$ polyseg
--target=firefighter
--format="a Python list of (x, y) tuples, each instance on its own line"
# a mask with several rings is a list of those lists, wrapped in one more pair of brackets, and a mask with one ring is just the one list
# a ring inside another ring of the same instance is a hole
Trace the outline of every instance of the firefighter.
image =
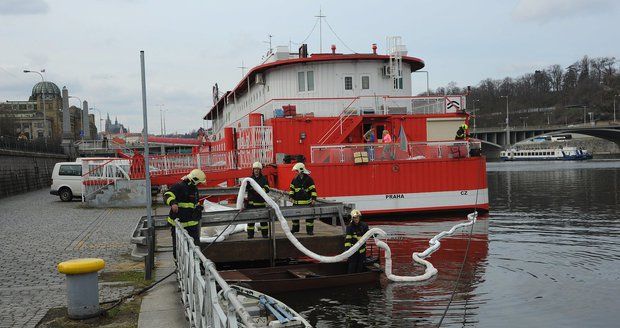
[[(367, 224), (361, 221), (361, 213), (358, 209), (351, 210), (351, 221), (346, 230), (345, 243), (344, 245), (346, 250), (347, 250), (357, 242), (369, 229)], [(366, 258), (366, 244), (364, 243), (357, 252), (356, 252), (348, 258), (348, 273), (358, 273), (363, 271), (364, 265)]]
[[(250, 209), (255, 208), (262, 208), (266, 207), (266, 201), (258, 192), (254, 190), (251, 184), (247, 188), (247, 204), (246, 208)], [(269, 191), (269, 187), (267, 179), (262, 173), (263, 165), (259, 162), (255, 162), (252, 166), (252, 173), (251, 178), (259, 184), (267, 194)], [(260, 229), (263, 239), (268, 237), (268, 222), (260, 222)], [(248, 238), (250, 239), (254, 237), (256, 223), (249, 223), (247, 226), (247, 230)]]
[(459, 128), (456, 133), (455, 140), (465, 140), (470, 137), (469, 136), (467, 132), (468, 126), (467, 124), (463, 124), (459, 126)]
[[(297, 172), (297, 176), (291, 181), (289, 195), (291, 198), (294, 206), (313, 205), (317, 197), (316, 188), (313, 179), (309, 176), (310, 172), (305, 167), (304, 163), (296, 163), (291, 170)], [(305, 219), (306, 231), (308, 235), (313, 235), (314, 219)], [(300, 225), (299, 220), (292, 220), (292, 227), (291, 232), (295, 233), (300, 231)]]
[(163, 195), (165, 204), (171, 206), (167, 220), (171, 227), (172, 240), (173, 246), (173, 253), (176, 260), (176, 239), (174, 223), (175, 218), (180, 220), (181, 224), (193, 239), (196, 246), (200, 245), (200, 224), (201, 214), (203, 207), (198, 203), (199, 199), (197, 185), (206, 181), (206, 177), (203, 171), (199, 169), (194, 169), (187, 175), (183, 177), (181, 181), (175, 184)]

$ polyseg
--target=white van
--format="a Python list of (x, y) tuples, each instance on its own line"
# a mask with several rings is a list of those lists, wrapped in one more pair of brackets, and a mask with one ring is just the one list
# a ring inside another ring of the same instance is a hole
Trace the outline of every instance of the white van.
[(50, 194), (59, 196), (62, 201), (70, 201), (75, 197), (82, 197), (82, 166), (80, 163), (72, 162), (60, 162), (55, 164), (52, 175), (52, 184)]

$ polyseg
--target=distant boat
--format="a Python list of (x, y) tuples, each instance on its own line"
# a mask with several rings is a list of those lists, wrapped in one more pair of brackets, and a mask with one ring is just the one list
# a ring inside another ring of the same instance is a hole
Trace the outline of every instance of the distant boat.
[(579, 147), (563, 147), (561, 146), (556, 148), (515, 148), (500, 152), (500, 159), (507, 161), (531, 161), (554, 160), (583, 160), (592, 159), (593, 155), (586, 150)]
[(340, 262), (338, 263), (316, 263), (260, 268), (241, 269), (235, 270), (220, 271), (220, 275), (229, 283), (244, 286), (265, 293), (273, 294), (303, 290), (338, 287), (347, 285), (379, 283), (381, 273), (381, 269), (369, 264), (365, 267), (363, 272), (350, 274), (347, 273), (347, 262)]

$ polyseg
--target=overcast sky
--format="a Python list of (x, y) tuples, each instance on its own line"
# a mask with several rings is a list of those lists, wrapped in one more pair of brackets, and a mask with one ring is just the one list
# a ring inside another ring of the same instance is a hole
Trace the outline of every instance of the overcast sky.
[[(231, 89), (240, 79), (242, 59), (247, 67), (256, 65), (268, 48), (267, 35), (272, 33), (274, 46), (303, 41), (311, 31), (321, 6), (327, 21), (347, 46), (357, 52), (370, 52), (371, 43), (378, 43), (380, 53), (385, 51), (385, 36), (401, 35), (411, 56), (422, 58), (426, 63), (432, 89), (454, 81), (460, 86), (474, 85), (484, 78), (500, 78), (519, 75), (557, 63), (566, 67), (584, 55), (620, 57), (620, 4), (615, 0), (593, 0), (397, 1), (314, 1), (98, 0), (0, 0), (0, 100), (26, 100), (39, 76), (21, 73), (23, 69), (47, 69), (46, 78), (61, 87), (66, 85), (71, 94), (87, 100), (105, 115), (116, 116), (133, 131), (141, 130), (141, 108), (139, 50), (146, 50), (148, 101), (150, 113), (149, 131), (160, 133), (159, 108), (167, 109), (167, 132), (185, 132), (202, 126), (201, 117), (212, 103), (211, 87), (217, 82), (222, 91)], [(350, 52), (323, 23), (324, 50), (329, 52), (329, 45), (336, 43), (339, 52)], [(413, 93), (422, 92), (426, 87), (424, 74), (414, 74)], [(317, 28), (307, 41), (311, 52), (318, 52), (319, 34)]]

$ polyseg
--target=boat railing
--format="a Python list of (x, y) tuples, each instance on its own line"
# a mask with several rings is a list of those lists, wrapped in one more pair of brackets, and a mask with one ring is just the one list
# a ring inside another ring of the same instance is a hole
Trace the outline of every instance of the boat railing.
[(245, 327), (256, 327), (250, 315), (238, 299), (236, 293), (219, 274), (216, 269), (215, 264), (203, 255), (199, 247), (194, 244), (193, 240), (177, 219), (175, 223), (176, 245), (176, 256), (178, 263), (176, 271), (178, 283), (180, 288), (182, 301), (185, 307), (185, 314), (189, 321), (188, 327), (237, 327), (241, 325)]
[(362, 163), (367, 162), (358, 158), (368, 158), (368, 162), (380, 162), (400, 160), (454, 159), (465, 158), (479, 155), (475, 152), (471, 152), (471, 149), (480, 149), (480, 141), (476, 140), (469, 140), (467, 141), (434, 141), (430, 142), (388, 143), (341, 144), (335, 145), (323, 145), (311, 146), (311, 162), (319, 164), (322, 163)]
[(82, 172), (87, 172), (81, 175), (82, 185), (82, 201), (85, 202), (94, 198), (97, 193), (111, 185), (115, 185), (118, 180), (131, 180), (129, 171), (130, 165), (130, 161), (126, 159), (86, 159), (88, 160), (81, 160)]

